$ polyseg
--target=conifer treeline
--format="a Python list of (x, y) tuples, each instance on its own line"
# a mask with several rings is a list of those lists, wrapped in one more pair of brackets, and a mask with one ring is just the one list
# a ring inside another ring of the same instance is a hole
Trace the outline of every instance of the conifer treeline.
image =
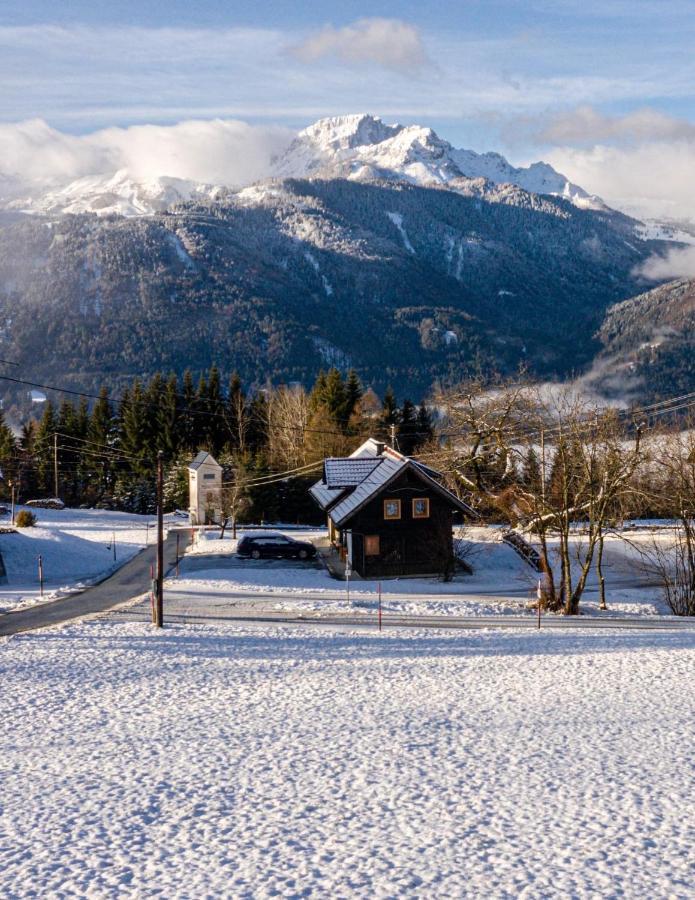
[[(182, 376), (157, 374), (146, 384), (137, 379), (114, 402), (103, 387), (96, 401), (64, 399), (58, 406), (47, 400), (40, 421), (29, 420), (17, 439), (0, 415), (0, 464), (4, 475), (0, 490), (8, 498), (12, 481), (21, 500), (55, 495), (54, 449), (57, 442), (59, 497), (69, 505), (100, 506), (145, 514), (155, 511), (154, 479), (157, 451), (162, 450), (165, 462), (165, 506), (169, 509), (187, 507), (187, 465), (200, 449), (208, 450), (222, 463), (229, 478), (242, 471), (246, 480), (307, 465), (327, 456), (350, 452), (367, 434), (388, 439), (394, 425), (400, 450), (410, 455), (433, 435), (429, 410), (406, 399), (400, 408), (390, 388), (381, 403), (370, 389), (365, 391), (354, 370), (344, 376), (336, 369), (320, 373), (312, 390), (308, 393), (300, 386), (273, 388), (247, 393), (235, 373), (225, 385), (215, 365), (195, 383), (189, 370)], [(307, 484), (316, 475), (249, 491), (248, 518), (310, 518), (316, 513), (306, 494)]]

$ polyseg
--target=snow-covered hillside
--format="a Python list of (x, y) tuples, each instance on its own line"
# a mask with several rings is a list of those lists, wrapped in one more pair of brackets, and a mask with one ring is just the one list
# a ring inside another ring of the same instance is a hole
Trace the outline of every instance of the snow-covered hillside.
[(377, 117), (363, 114), (322, 119), (301, 132), (286, 151), (273, 161), (273, 174), (279, 177), (344, 177), (356, 179), (386, 178), (401, 179), (424, 186), (434, 184), (455, 186), (457, 179), (484, 178), (496, 184), (511, 183), (532, 193), (562, 196), (583, 207), (603, 208), (604, 204), (542, 161), (525, 168), (515, 168), (502, 155), (492, 152), (479, 154), (469, 150), (455, 148), (429, 128), (420, 126), (387, 125)]
[(56, 214), (67, 213), (96, 213), (100, 215), (116, 214), (126, 216), (146, 215), (161, 212), (177, 203), (190, 200), (217, 199), (227, 191), (224, 187), (204, 184), (164, 175), (147, 179), (138, 179), (123, 168), (112, 175), (94, 175), (81, 178), (62, 186), (52, 187), (42, 192), (14, 197), (5, 204), (5, 208), (34, 213)]
[[(283, 153), (271, 160), (268, 177), (309, 177), (401, 180), (424, 186), (448, 186), (455, 189), (471, 179), (486, 179), (494, 184), (512, 184), (532, 193), (561, 196), (581, 207), (603, 209), (604, 204), (546, 164), (539, 162), (525, 168), (516, 168), (500, 155), (494, 152), (479, 154), (469, 150), (455, 148), (429, 128), (416, 125), (387, 124), (377, 117), (361, 113), (322, 119), (300, 132)], [(23, 182), (10, 173), (3, 173), (0, 159), (0, 209), (51, 215), (89, 213), (130, 216), (151, 215), (187, 200), (216, 200), (245, 185), (208, 184), (171, 176), (165, 171), (143, 179), (127, 169), (89, 174), (76, 180)]]
[[(38, 558), (42, 556), (45, 588), (43, 600), (52, 600), (71, 593), (105, 577), (131, 558), (153, 538), (152, 517), (119, 512), (69, 509), (60, 510), (34, 509), (38, 521), (35, 527), (18, 529), (13, 533), (1, 534), (0, 546), (7, 575), (6, 583), (0, 585), (0, 615), (15, 607), (30, 605), (39, 601)], [(9, 525), (6, 518), (2, 525)]]

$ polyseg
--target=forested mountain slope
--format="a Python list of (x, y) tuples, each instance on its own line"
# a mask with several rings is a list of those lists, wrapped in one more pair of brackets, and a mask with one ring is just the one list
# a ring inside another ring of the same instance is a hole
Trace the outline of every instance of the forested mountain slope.
[(245, 382), (311, 381), (322, 366), (354, 366), (366, 383), (382, 387), (388, 382), (411, 395), (428, 390), (434, 379), (457, 380), (476, 371), (512, 371), (525, 364), (538, 376), (565, 375), (589, 363), (599, 346), (594, 337), (609, 306), (641, 290), (632, 270), (660, 245), (635, 239), (634, 222), (612, 211), (581, 209), (560, 198), (541, 196), (481, 179), (459, 179), (454, 190), (388, 181), (280, 180), (264, 182), (215, 202), (180, 204), (163, 213), (135, 218), (85, 215), (50, 218), (16, 215), (0, 220), (0, 357), (18, 362), (23, 376), (88, 387), (104, 382), (116, 388), (126, 377), (162, 370), (205, 369), (214, 361), (225, 371), (238, 370)]
[(604, 349), (597, 359), (596, 385), (606, 392), (648, 401), (691, 391), (695, 388), (695, 280), (678, 280), (661, 286), (616, 305), (609, 310), (599, 333)]

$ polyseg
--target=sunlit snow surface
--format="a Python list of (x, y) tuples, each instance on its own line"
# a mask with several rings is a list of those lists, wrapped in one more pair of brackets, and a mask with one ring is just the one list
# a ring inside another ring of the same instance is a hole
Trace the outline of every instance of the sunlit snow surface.
[[(155, 541), (155, 517), (108, 511), (67, 509), (61, 510), (33, 509), (37, 519), (36, 526), (0, 536), (0, 546), (7, 574), (7, 582), (0, 585), (0, 613), (43, 600), (53, 600), (105, 577), (135, 555), (146, 543)], [(42, 556), (45, 584), (44, 597), (39, 597), (38, 556)], [(9, 515), (4, 515), (1, 525), (9, 528)]]
[(419, 633), (169, 626), (157, 634), (150, 626), (109, 620), (14, 637), (0, 643), (3, 702), (0, 750), (3, 772), (0, 866), (3, 897), (422, 897), (529, 898), (576, 897), (687, 898), (695, 884), (693, 723), (695, 719), (695, 637), (692, 633)]

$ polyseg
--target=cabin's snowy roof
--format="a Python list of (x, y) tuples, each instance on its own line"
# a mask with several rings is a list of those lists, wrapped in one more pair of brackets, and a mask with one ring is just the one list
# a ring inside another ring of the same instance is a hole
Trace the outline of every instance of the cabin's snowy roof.
[(347, 458), (327, 458), (324, 463), (324, 477), (313, 485), (310, 492), (321, 508), (328, 512), (335, 525), (339, 527), (396, 478), (406, 469), (410, 469), (419, 478), (454, 506), (468, 515), (477, 515), (470, 507), (441, 485), (437, 479), (439, 473), (424, 465), (375, 440), (370, 438)]
[(372, 458), (381, 456), (387, 445), (372, 438), (369, 438), (352, 453), (349, 458), (354, 459), (368, 457)]
[(339, 488), (333, 489), (326, 486), (323, 481), (318, 481), (308, 490), (322, 509), (327, 510), (346, 492), (346, 488)]
[(365, 504), (403, 470), (408, 464), (407, 460), (397, 460), (386, 457), (382, 457), (375, 468), (367, 476), (347, 497), (339, 502), (329, 514), (335, 525), (339, 526), (355, 512)]
[(370, 457), (350, 458), (327, 458), (324, 463), (324, 482), (328, 488), (339, 488), (354, 487), (361, 483), (381, 462), (380, 457)]

